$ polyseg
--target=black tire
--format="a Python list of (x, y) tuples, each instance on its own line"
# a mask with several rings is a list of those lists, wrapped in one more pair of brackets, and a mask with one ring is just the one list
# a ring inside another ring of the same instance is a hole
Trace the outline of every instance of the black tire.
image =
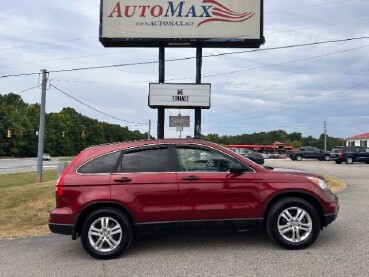
[(347, 157), (346, 160), (346, 164), (353, 164), (354, 161), (352, 157)]
[(336, 165), (337, 164), (341, 164), (343, 162), (340, 160), (335, 160)]
[[(125, 215), (117, 209), (109, 208), (103, 208), (93, 212), (88, 216), (84, 222), (81, 234), (81, 241), (84, 248), (92, 257), (99, 259), (112, 259), (117, 257), (123, 253), (129, 246), (132, 240), (133, 235), (131, 223)], [(102, 249), (98, 250), (93, 245), (94, 241)], [(109, 219), (105, 221), (103, 227), (102, 218)], [(96, 228), (95, 230), (91, 230), (92, 226)], [(90, 229), (93, 234), (89, 235)], [(115, 232), (119, 232), (115, 234), (110, 234)]]
[(302, 159), (302, 155), (296, 155), (296, 159), (297, 161), (301, 161)]
[(330, 156), (329, 155), (325, 155), (323, 159), (325, 160), (323, 161), (330, 161)]
[[(300, 198), (290, 197), (279, 200), (274, 204), (268, 212), (266, 226), (269, 236), (281, 246), (288, 249), (302, 249), (311, 245), (317, 238), (319, 234), (321, 225), (320, 218), (316, 209), (308, 202)], [(297, 213), (298, 209), (302, 210), (306, 213), (301, 220), (298, 220), (298, 216), (294, 218), (297, 214), (293, 212)], [(290, 223), (286, 219), (286, 211), (288, 211), (291, 219)], [(295, 236), (295, 242), (294, 240), (293, 234), (300, 234), (300, 238)], [(282, 235), (283, 230), (279, 230), (283, 225), (285, 231)], [(311, 228), (307, 227), (309, 223), (311, 224)], [(308, 231), (303, 230), (306, 228)]]

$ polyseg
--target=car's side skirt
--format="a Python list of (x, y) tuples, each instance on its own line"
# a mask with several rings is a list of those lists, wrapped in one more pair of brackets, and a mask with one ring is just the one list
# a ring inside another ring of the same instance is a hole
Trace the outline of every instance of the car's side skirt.
[(227, 219), (205, 220), (193, 220), (181, 221), (159, 222), (136, 223), (135, 226), (136, 231), (141, 234), (158, 232), (166, 230), (177, 230), (181, 229), (190, 230), (214, 230), (218, 229), (233, 230), (239, 230), (254, 229), (259, 227), (263, 225), (263, 218), (248, 218), (246, 219)]

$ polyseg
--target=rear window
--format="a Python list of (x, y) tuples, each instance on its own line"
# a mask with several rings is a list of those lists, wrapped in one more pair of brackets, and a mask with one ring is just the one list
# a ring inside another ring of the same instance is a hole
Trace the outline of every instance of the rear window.
[(111, 173), (115, 171), (117, 166), (118, 159), (121, 153), (121, 151), (117, 151), (117, 152), (110, 153), (100, 157), (94, 159), (81, 166), (77, 171), (79, 173), (87, 174), (104, 173)]
[(341, 152), (342, 148), (343, 147), (336, 147), (332, 149), (332, 152), (335, 153)]
[(124, 154), (122, 160), (119, 165), (118, 172), (126, 173), (137, 172), (170, 172), (169, 148), (159, 148), (157, 149), (143, 149), (136, 151), (129, 152)]

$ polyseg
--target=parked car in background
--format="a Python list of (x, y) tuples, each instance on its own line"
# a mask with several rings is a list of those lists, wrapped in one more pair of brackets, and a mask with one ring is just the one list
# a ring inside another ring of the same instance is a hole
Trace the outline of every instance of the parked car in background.
[(355, 162), (364, 162), (368, 164), (369, 164), (369, 148), (358, 146), (337, 146), (332, 149), (330, 156), (330, 159), (335, 161), (337, 164), (341, 164), (342, 162), (346, 162), (347, 164), (351, 164)]
[(50, 154), (46, 153), (44, 153), (43, 156), (43, 160), (48, 161), (52, 160), (51, 159), (51, 158)]
[(244, 157), (216, 144), (200, 140), (167, 139), (118, 143), (90, 147), (82, 151), (67, 167), (58, 180), (56, 187), (56, 208), (51, 211), (49, 218), (49, 228), (54, 233), (69, 235), (74, 239), (81, 237), (82, 246), (91, 256), (102, 259), (115, 258), (128, 248), (134, 236), (141, 233), (178, 229), (221, 228), (239, 230), (254, 228), (265, 228), (271, 238), (284, 248), (293, 249), (306, 248), (316, 240), (321, 229), (335, 220), (339, 211), (339, 202), (337, 196), (329, 190), (327, 183), (321, 176), (307, 172), (264, 168)]
[(260, 165), (264, 164), (264, 157), (262, 154), (249, 149), (230, 148), (229, 148), (230, 150), (243, 156), (251, 160), (256, 163), (260, 164)]
[(329, 161), (330, 159), (330, 152), (328, 151), (324, 151), (316, 147), (308, 146), (300, 148), (300, 150), (292, 150), (286, 151), (286, 154), (291, 160), (296, 161), (300, 161), (303, 159), (317, 159), (321, 161)]

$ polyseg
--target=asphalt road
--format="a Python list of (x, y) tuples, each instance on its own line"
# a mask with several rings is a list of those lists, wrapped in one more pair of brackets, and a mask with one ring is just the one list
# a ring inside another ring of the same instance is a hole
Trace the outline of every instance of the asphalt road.
[(361, 164), (348, 165), (344, 164), (338, 165), (331, 162), (306, 161), (294, 162), (287, 160), (268, 160), (267, 165), (280, 167), (299, 168), (316, 172), (321, 172), (344, 179), (348, 185), (347, 189), (339, 193), (341, 208), (338, 219), (325, 229), (314, 244), (306, 250), (290, 251), (282, 249), (272, 242), (263, 230), (238, 233), (204, 233), (198, 234), (181, 233), (169, 235), (165, 234), (149, 237), (133, 242), (129, 250), (118, 259), (105, 261), (95, 260), (85, 253), (79, 240), (73, 241), (68, 236), (52, 235), (42, 237), (12, 240), (0, 240), (0, 276), (166, 276), (291, 276), (368, 276), (369, 268), (369, 225), (368, 221), (369, 207), (369, 165)]
[[(15, 158), (9, 159), (5, 158), (7, 159), (0, 159), (0, 174), (8, 173), (23, 172), (32, 171), (36, 171), (37, 169), (37, 158)], [(52, 157), (50, 161), (43, 161), (43, 168), (46, 170), (52, 168), (56, 168), (58, 163), (58, 159)]]

